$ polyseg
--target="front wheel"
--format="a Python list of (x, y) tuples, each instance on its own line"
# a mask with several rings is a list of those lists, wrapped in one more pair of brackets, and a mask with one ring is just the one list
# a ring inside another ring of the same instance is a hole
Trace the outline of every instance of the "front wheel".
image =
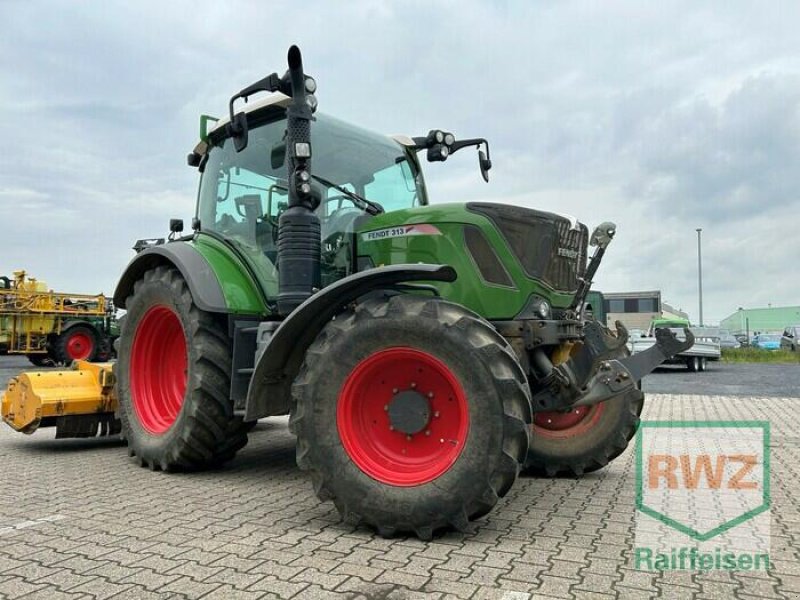
[(162, 266), (149, 271), (135, 284), (133, 293), (126, 301), (127, 316), (120, 341), (117, 369), (119, 409), (123, 435), (127, 441), (131, 455), (136, 456), (141, 465), (164, 470), (193, 470), (217, 465), (231, 458), (248, 441), (240, 418), (234, 416), (229, 398), (231, 363), (230, 342), (224, 324), (215, 315), (199, 310), (195, 305), (187, 285), (177, 270)]
[(343, 518), (352, 523), (362, 522), (376, 528), (382, 537), (409, 531), (426, 540), (437, 530), (451, 526), (463, 530), (470, 520), (488, 513), (515, 481), (529, 444), (525, 423), (530, 421), (530, 398), (524, 373), (504, 339), (484, 320), (458, 305), (434, 299), (403, 295), (369, 300), (331, 320), (307, 352), (305, 362), (293, 388), (295, 403), (290, 423), (297, 436), (297, 465), (310, 472), (318, 497), (333, 500)]
[(639, 389), (635, 389), (595, 405), (575, 407), (566, 411), (551, 411), (535, 413), (533, 418), (531, 445), (526, 462), (526, 470), (532, 473), (550, 476), (569, 474), (578, 476), (603, 468), (625, 450), (638, 429), (639, 419), (644, 403), (644, 396)]

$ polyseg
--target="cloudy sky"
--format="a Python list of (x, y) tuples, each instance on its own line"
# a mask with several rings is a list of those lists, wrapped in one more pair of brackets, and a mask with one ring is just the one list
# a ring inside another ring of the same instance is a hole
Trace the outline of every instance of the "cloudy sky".
[(137, 238), (165, 235), (169, 217), (192, 218), (197, 172), (185, 166), (185, 155), (196, 143), (200, 113), (224, 114), (230, 94), (269, 72), (284, 69), (287, 46), (299, 43), (309, 72), (317, 78), (321, 110), (386, 133), (422, 134), (435, 127), (490, 139), (494, 166), (490, 185), (482, 183), (473, 154), (465, 151), (446, 163), (425, 165), (432, 201), (498, 200), (575, 215), (591, 227), (608, 219), (620, 227), (595, 286), (606, 291), (661, 289), (665, 300), (697, 317), (696, 228), (703, 227), (705, 321), (721, 320), (738, 307), (800, 304), (800, 70), (799, 3), (723, 2), (714, 9), (699, 3), (472, 1), (335, 2), (48, 2), (0, 0), (0, 133), (4, 149), (0, 167), (0, 274), (24, 267), (54, 287), (74, 291), (111, 293)]

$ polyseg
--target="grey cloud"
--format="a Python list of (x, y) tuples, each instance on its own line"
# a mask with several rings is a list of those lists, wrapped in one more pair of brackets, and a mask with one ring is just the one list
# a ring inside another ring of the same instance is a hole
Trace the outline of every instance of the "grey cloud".
[(198, 114), (224, 112), (230, 93), (283, 64), (287, 45), (298, 41), (319, 84), (320, 109), (383, 132), (416, 134), (441, 126), (464, 136), (483, 135), (491, 140), (495, 166), (490, 186), (480, 180), (473, 155), (461, 153), (443, 165), (426, 166), (433, 201), (491, 200), (512, 202), (573, 214), (592, 225), (611, 218), (621, 227), (597, 284), (604, 289), (661, 288), (666, 298), (693, 311), (696, 303), (694, 227), (706, 228), (707, 315), (722, 317), (740, 305), (799, 302), (796, 287), (782, 282), (800, 280), (796, 237), (779, 250), (772, 247), (781, 222), (799, 222), (797, 101), (800, 90), (800, 45), (794, 31), (800, 8), (788, 2), (763, 7), (733, 1), (719, 11), (689, 2), (666, 6), (639, 3), (411, 2), (304, 3), (300, 18), (293, 2), (4, 3), (4, 35), (0, 40), (0, 130), (5, 150), (0, 166), (0, 220), (15, 223), (0, 245), (0, 272), (23, 266), (59, 287), (90, 291), (111, 290), (136, 238), (163, 234), (169, 217), (192, 215), (197, 174), (185, 166), (184, 155), (196, 143)]

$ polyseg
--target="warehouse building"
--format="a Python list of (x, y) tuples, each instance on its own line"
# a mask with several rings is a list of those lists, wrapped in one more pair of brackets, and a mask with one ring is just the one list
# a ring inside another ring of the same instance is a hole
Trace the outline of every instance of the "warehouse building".
[(721, 321), (720, 328), (729, 331), (734, 335), (753, 335), (759, 333), (782, 333), (785, 328), (790, 325), (800, 324), (800, 306), (789, 306), (785, 307), (773, 307), (748, 309), (740, 308), (735, 312)]
[(661, 291), (649, 291), (604, 293), (604, 308), (607, 327), (614, 328), (614, 323), (619, 319), (628, 330), (634, 329), (647, 330), (652, 319), (661, 318), (675, 318), (688, 319), (688, 314), (683, 311), (674, 308), (662, 301)]

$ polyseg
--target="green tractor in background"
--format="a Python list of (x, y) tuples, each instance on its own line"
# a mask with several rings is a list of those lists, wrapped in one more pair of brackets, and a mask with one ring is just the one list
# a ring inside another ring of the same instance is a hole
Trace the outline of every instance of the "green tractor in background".
[[(201, 120), (201, 141), (188, 158), (202, 175), (192, 233), (182, 237), (182, 221), (171, 222), (171, 241), (141, 250), (124, 272), (113, 300), (127, 312), (120, 339), (116, 376), (122, 432), (140, 465), (167, 471), (202, 469), (228, 460), (247, 443), (247, 431), (259, 418), (288, 414), (297, 440), (297, 464), (310, 473), (318, 497), (333, 500), (344, 519), (374, 526), (382, 536), (409, 531), (425, 539), (443, 527), (466, 528), (469, 521), (487, 513), (511, 487), (522, 468), (547, 474), (582, 473), (601, 468), (623, 451), (636, 430), (644, 398), (636, 383), (685, 344), (666, 332), (649, 352), (629, 357), (624, 327), (616, 335), (580, 314), (592, 278), (615, 230), (606, 222), (590, 237), (585, 225), (557, 215), (519, 207), (485, 203), (429, 205), (417, 153), (424, 151), (429, 161), (443, 161), (464, 147), (476, 147), (484, 180), (492, 164), (485, 139), (460, 140), (439, 129), (421, 137), (385, 137), (316, 112), (316, 81), (304, 74), (299, 49), (290, 48), (286, 75), (271, 74), (231, 97), (227, 120)], [(269, 95), (237, 112), (235, 102), (260, 93)]]

